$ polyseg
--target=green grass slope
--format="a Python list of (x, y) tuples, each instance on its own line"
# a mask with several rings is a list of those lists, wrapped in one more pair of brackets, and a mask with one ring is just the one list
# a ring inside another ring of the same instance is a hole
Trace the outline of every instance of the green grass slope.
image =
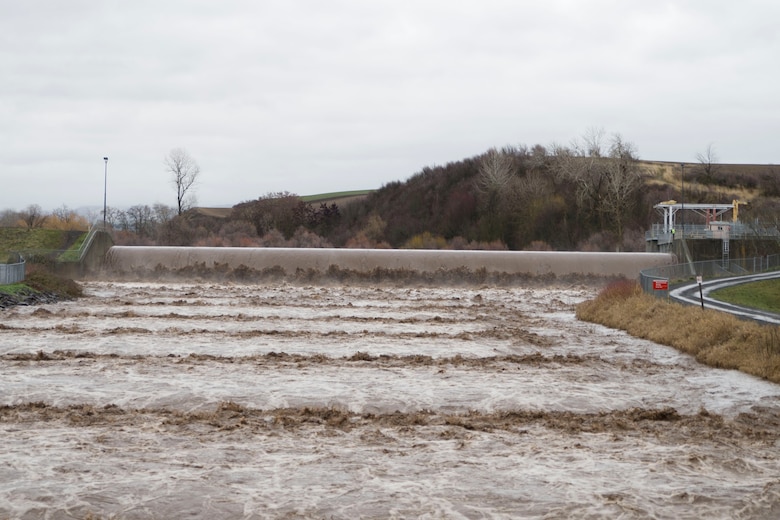
[(710, 295), (719, 300), (734, 304), (773, 312), (780, 313), (780, 280), (766, 280), (764, 281), (754, 282), (721, 289), (712, 292)]
[(86, 235), (81, 231), (71, 231), (44, 229), (8, 228), (0, 227), (0, 262), (6, 262), (11, 253), (21, 251), (62, 250), (67, 250)]

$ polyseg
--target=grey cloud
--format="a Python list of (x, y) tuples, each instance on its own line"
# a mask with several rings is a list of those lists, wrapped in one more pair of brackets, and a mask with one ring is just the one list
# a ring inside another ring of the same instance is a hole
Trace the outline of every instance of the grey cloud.
[(713, 140), (723, 161), (777, 162), (773, 137), (778, 132), (774, 63), (780, 44), (773, 26), (780, 9), (769, 1), (725, 2), (563, 1), (375, 1), (147, 1), (123, 2), (34, 0), (4, 5), (0, 28), (0, 66), (6, 72), (0, 80), (0, 181), (14, 189), (0, 191), (0, 208), (18, 208), (34, 202), (49, 207), (91, 205), (102, 196), (102, 157), (109, 154), (109, 203), (119, 206), (171, 201), (172, 194), (160, 163), (170, 148), (185, 147), (203, 168), (199, 199), (203, 205), (230, 204), (272, 191), (305, 193), (373, 187), (410, 176), (424, 166), (458, 160), (504, 144), (566, 142), (591, 126), (604, 126), (635, 142), (646, 159), (688, 160)]

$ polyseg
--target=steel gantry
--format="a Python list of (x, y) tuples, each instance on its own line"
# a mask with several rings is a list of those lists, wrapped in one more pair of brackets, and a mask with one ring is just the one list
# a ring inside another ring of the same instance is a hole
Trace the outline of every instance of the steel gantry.
[(655, 205), (654, 208), (660, 212), (663, 216), (663, 222), (662, 233), (669, 233), (676, 232), (678, 229), (684, 233), (685, 229), (678, 228), (676, 222), (676, 215), (678, 211), (688, 210), (705, 217), (705, 226), (709, 226), (711, 223), (721, 221), (720, 217), (729, 211), (733, 211), (732, 221), (737, 223), (738, 217), (738, 206), (745, 203), (735, 200), (730, 204), (682, 204), (674, 200), (670, 200)]

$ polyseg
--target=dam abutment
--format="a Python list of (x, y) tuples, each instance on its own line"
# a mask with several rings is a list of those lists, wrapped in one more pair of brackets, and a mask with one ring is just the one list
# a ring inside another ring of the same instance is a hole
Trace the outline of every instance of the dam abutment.
[(250, 279), (263, 276), (300, 278), (322, 276), (397, 279), (419, 277), (454, 281), (460, 276), (471, 279), (504, 277), (553, 278), (590, 277), (638, 279), (641, 270), (676, 263), (676, 256), (666, 253), (613, 253), (591, 252), (418, 250), (375, 249), (295, 248), (180, 247), (150, 246), (112, 246), (107, 252), (101, 270), (106, 277), (138, 278), (198, 277), (221, 276), (233, 279)]

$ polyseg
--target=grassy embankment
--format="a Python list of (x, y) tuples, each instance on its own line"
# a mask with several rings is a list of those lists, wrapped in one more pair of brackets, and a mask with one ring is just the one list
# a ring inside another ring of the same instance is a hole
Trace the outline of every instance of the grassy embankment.
[[(12, 254), (13, 251), (35, 251), (60, 250), (71, 241), (67, 238), (73, 233), (58, 230), (10, 228), (0, 228), (0, 262), (16, 261)], [(71, 280), (65, 279), (54, 274), (43, 265), (28, 263), (26, 277), (23, 283), (7, 285), (0, 285), (0, 293), (15, 296), (23, 296), (35, 293), (49, 293), (68, 298), (81, 296), (81, 287)], [(78, 250), (87, 234), (83, 232), (58, 258), (63, 261), (78, 258)]]
[(64, 248), (68, 233), (60, 230), (42, 229), (8, 228), (0, 228), (0, 261), (5, 262), (10, 253), (15, 251), (50, 250), (56, 250)]
[(754, 282), (713, 291), (710, 295), (719, 300), (726, 302), (776, 313), (780, 313), (780, 279)]
[(0, 285), (0, 294), (6, 294), (17, 297), (24, 296), (36, 293), (45, 293), (54, 294), (62, 298), (75, 298), (83, 295), (82, 288), (75, 281), (61, 277), (42, 267), (34, 266), (36, 267), (29, 268), (23, 283), (12, 284), (8, 285)]
[(729, 314), (693, 306), (687, 306), (654, 297), (643, 293), (638, 283), (624, 280), (609, 285), (595, 298), (579, 305), (576, 312), (579, 319), (627, 331), (631, 335), (676, 348), (695, 357), (698, 361), (713, 367), (738, 370), (780, 384), (780, 327), (760, 324), (750, 321), (739, 319)]

